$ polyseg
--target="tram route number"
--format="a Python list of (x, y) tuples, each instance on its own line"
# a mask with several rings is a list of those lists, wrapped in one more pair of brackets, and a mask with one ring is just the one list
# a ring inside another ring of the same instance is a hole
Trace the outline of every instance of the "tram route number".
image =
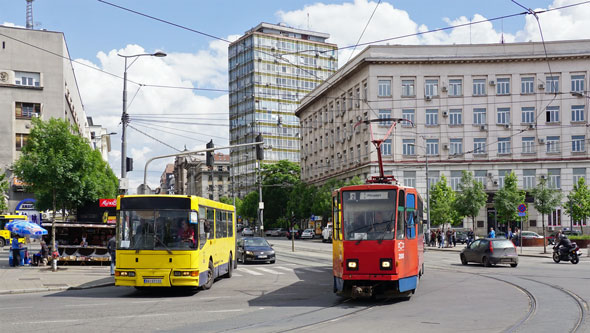
[(405, 256), (403, 252), (404, 252), (405, 247), (405, 243), (401, 242), (399, 242), (397, 243), (398, 253), (398, 260), (400, 260), (404, 259)]

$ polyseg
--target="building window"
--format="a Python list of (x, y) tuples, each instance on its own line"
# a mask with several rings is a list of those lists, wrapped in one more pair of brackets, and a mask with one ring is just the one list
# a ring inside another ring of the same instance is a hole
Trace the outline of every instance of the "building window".
[(571, 120), (573, 122), (584, 122), (585, 120), (584, 113), (584, 105), (572, 105), (571, 109), (571, 113), (572, 117)]
[(426, 154), (429, 155), (438, 155), (439, 153), (439, 140), (437, 139), (427, 139), (426, 142)]
[(486, 187), (487, 179), (487, 170), (478, 170), (474, 171), (474, 180), (481, 183), (483, 186), (484, 184), (484, 188)]
[(498, 187), (501, 188), (504, 186), (505, 177), (511, 173), (511, 171), (510, 169), (507, 169), (503, 170), (499, 170), (498, 177)]
[(547, 149), (546, 152), (549, 153), (559, 153), (560, 151), (559, 142), (560, 144), (560, 137), (558, 136), (548, 136), (547, 138), (546, 145)]
[(449, 111), (450, 125), (461, 125), (462, 123), (462, 109), (452, 109)]
[(548, 169), (548, 173), (549, 177), (548, 187), (554, 189), (560, 189), (561, 187), (561, 174), (560, 169)]
[(38, 117), (40, 114), (40, 103), (30, 103), (16, 102), (15, 105), (15, 118), (18, 119), (30, 119), (35, 116)]
[(549, 123), (555, 123), (559, 122), (559, 106), (547, 106), (546, 109), (546, 122)]
[(534, 139), (536, 138), (532, 137), (523, 137), (522, 140), (522, 153), (527, 154), (535, 153)]
[(403, 174), (403, 180), (404, 186), (412, 187), (416, 187), (416, 171), (404, 171)]
[(415, 139), (403, 139), (403, 145), (402, 147), (403, 151), (403, 155), (407, 156), (411, 156), (415, 155)]
[(486, 152), (486, 139), (484, 138), (474, 138), (474, 146), (473, 153), (476, 154), (485, 154)]
[(405, 79), (403, 80), (402, 81), (402, 97), (411, 97), (415, 96), (415, 81), (412, 79)]
[(482, 125), (486, 124), (486, 109), (484, 108), (475, 108), (473, 111), (473, 119), (474, 124), (478, 125)]
[(427, 186), (430, 188), (435, 185), (439, 181), (440, 177), (440, 172), (438, 171), (429, 171), (428, 175)]
[(459, 185), (461, 180), (462, 174), (462, 172), (460, 171), (451, 171), (450, 181), (450, 185), (453, 190), (456, 191), (459, 189)]
[(350, 90), (348, 92), (348, 100), (349, 98), (348, 108), (346, 109), (351, 110), (353, 107), (354, 98), (353, 96), (353, 92), (354, 91)]
[(425, 96), (427, 97), (431, 97), (438, 96), (438, 79), (428, 79), (426, 80), (425, 81)]
[(559, 91), (559, 77), (557, 76), (550, 76), (546, 77), (546, 92), (549, 93), (558, 93)]
[(361, 96), (360, 95), (360, 88), (358, 85), (355, 89), (355, 107), (358, 108), (360, 107)]
[(533, 189), (536, 185), (536, 170), (534, 169), (524, 169), (523, 172), (523, 189)]
[(585, 81), (585, 75), (572, 75), (571, 80), (571, 91), (573, 92), (577, 92), (584, 93)]
[(510, 154), (510, 139), (509, 137), (507, 138), (498, 138), (498, 154)]
[(577, 184), (580, 178), (586, 178), (586, 168), (573, 168), (573, 183), (574, 185)]
[(550, 214), (548, 214), (548, 225), (551, 226), (561, 226), (561, 209), (556, 209)]
[(427, 109), (426, 112), (426, 125), (429, 126), (433, 126), (438, 125), (438, 109)]
[(531, 124), (535, 122), (535, 108), (533, 107), (522, 107), (521, 112), (522, 110), (522, 120), (521, 118), (522, 123), (527, 124)]
[(30, 134), (20, 133), (16, 133), (15, 142), (16, 140), (16, 150), (20, 150), (26, 145), (29, 135)]
[(384, 140), (381, 146), (381, 151), (383, 155), (391, 155), (391, 139)]
[(450, 79), (449, 82), (449, 96), (461, 96), (463, 95), (462, 90), (462, 79)]
[(521, 79), (521, 94), (534, 94), (534, 77), (524, 77), (522, 78)]
[(485, 96), (486, 94), (486, 79), (474, 79), (473, 82), (473, 96)]
[(498, 108), (497, 113), (497, 124), (510, 124), (510, 108)]
[(463, 146), (463, 140), (461, 139), (450, 139), (450, 155), (459, 155), (463, 153), (462, 144)]
[(496, 91), (497, 95), (509, 95), (510, 93), (510, 79), (508, 78), (499, 78), (498, 80), (497, 78), (497, 83), (496, 87), (497, 87)]
[(40, 87), (40, 73), (26, 72), (22, 72), (16, 71), (15, 74), (15, 85), (27, 86), (32, 87)]
[(378, 96), (381, 97), (390, 97), (391, 95), (391, 80), (381, 79), (379, 80), (378, 81)]
[(408, 121), (404, 121), (402, 122), (402, 126), (407, 127), (412, 127), (415, 122), (415, 110), (411, 109), (403, 109), (402, 112), (402, 118), (405, 119), (410, 120)]
[(585, 152), (585, 136), (583, 135), (579, 136), (572, 136), (572, 152)]
[(367, 101), (368, 99), (368, 87), (367, 82), (363, 82), (363, 97), (364, 101)]
[[(378, 114), (378, 118), (381, 119), (391, 119), (391, 114), (391, 110), (384, 109), (380, 109)], [(379, 125), (387, 126), (385, 125), (391, 125), (392, 123), (392, 121), (390, 120), (386, 120), (388, 121), (381, 121), (380, 120)]]

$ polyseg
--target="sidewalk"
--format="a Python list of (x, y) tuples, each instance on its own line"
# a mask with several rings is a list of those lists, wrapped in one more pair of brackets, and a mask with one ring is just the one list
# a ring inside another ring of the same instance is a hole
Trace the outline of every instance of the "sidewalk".
[[(546, 246), (546, 253), (543, 253), (543, 247), (517, 247), (517, 252), (519, 256), (528, 257), (536, 257), (547, 258), (551, 259), (553, 252), (553, 245)], [(455, 252), (460, 253), (466, 246), (458, 243), (456, 247), (446, 248), (431, 247), (427, 246), (425, 247), (425, 251), (444, 251)], [(583, 255), (579, 258), (582, 260), (588, 260), (588, 249), (581, 249)]]
[[(9, 247), (6, 246), (0, 249), (0, 295), (5, 294), (27, 293), (53, 291), (59, 291), (71, 289), (85, 289), (108, 286), (114, 285), (114, 279), (110, 274), (110, 266), (58, 266), (58, 272), (51, 272), (51, 266), (30, 266), (10, 267), (8, 261)], [(37, 249), (33, 246), (28, 245), (32, 253), (36, 253)]]

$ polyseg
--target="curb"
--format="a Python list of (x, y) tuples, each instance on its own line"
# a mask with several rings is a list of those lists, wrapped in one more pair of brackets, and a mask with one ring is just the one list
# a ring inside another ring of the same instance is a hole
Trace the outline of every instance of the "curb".
[(82, 290), (99, 288), (113, 286), (116, 284), (113, 282), (106, 283), (93, 285), (83, 287), (81, 286), (75, 286), (69, 287), (71, 286), (58, 287), (36, 288), (24, 289), (4, 290), (0, 290), (0, 295), (19, 294), (35, 293), (44, 292), (62, 291), (71, 290)]

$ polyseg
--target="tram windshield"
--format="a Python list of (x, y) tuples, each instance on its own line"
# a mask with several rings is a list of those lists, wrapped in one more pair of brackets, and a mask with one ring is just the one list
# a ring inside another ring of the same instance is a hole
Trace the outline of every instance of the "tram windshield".
[(187, 250), (196, 248), (198, 239), (195, 224), (190, 223), (191, 210), (124, 210), (119, 212), (121, 239), (119, 248), (138, 250)]
[(345, 240), (389, 240), (394, 239), (395, 231), (395, 220), (396, 190), (373, 190), (371, 191), (347, 191), (343, 192), (343, 202), (342, 206), (343, 214), (343, 232)]

